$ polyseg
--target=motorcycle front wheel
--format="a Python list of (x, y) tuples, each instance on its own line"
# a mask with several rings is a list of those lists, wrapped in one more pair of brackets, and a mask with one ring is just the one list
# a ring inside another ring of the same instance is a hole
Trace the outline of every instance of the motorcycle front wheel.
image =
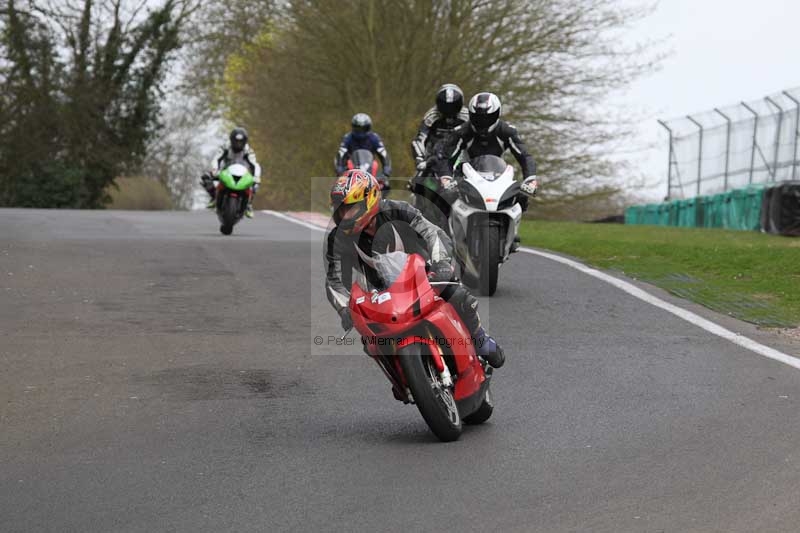
[(496, 226), (488, 226), (483, 229), (479, 246), (480, 277), (479, 282), (479, 291), (482, 296), (491, 296), (495, 293), (497, 286), (500, 255), (500, 228)]
[(454, 398), (451, 389), (444, 386), (432, 360), (420, 344), (411, 344), (400, 349), (398, 355), (402, 369), (416, 405), (422, 416), (431, 430), (441, 441), (448, 442), (457, 440), (460, 436), (462, 431), (462, 421)]
[(237, 220), (239, 209), (239, 199), (227, 195), (223, 201), (221, 217), (222, 221), (220, 229), (221, 233), (225, 235), (230, 235), (233, 231), (233, 227)]

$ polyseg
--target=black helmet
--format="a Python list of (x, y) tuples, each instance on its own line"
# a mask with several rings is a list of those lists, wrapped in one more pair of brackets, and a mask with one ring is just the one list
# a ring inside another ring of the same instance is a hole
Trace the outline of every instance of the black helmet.
[(441, 114), (448, 118), (456, 117), (463, 107), (463, 92), (456, 84), (444, 84), (438, 90), (436, 96), (436, 108)]
[(229, 137), (231, 149), (235, 152), (240, 152), (244, 149), (248, 142), (248, 135), (245, 129), (240, 127), (235, 127), (231, 132)]
[(491, 131), (497, 126), (501, 112), (501, 103), (499, 99), (495, 94), (486, 92), (475, 94), (470, 101), (468, 106), (470, 122), (474, 130), (480, 132), (487, 132)]
[(363, 138), (371, 130), (372, 124), (371, 118), (367, 114), (363, 113), (358, 113), (353, 116), (351, 121), (352, 129), (352, 133), (359, 138)]

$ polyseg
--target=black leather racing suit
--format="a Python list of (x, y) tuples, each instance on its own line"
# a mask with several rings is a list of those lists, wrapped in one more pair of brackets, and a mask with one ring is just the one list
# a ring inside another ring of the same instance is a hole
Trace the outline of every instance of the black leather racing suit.
[(424, 161), (431, 153), (432, 148), (439, 141), (452, 134), (455, 128), (469, 121), (469, 112), (464, 106), (456, 117), (445, 117), (436, 107), (432, 107), (425, 115), (419, 127), (417, 134), (411, 143), (412, 155), (417, 163)]
[[(464, 150), (470, 159), (488, 154), (502, 157), (507, 149), (511, 152), (521, 167), (523, 179), (536, 175), (536, 162), (528, 152), (525, 144), (519, 136), (517, 128), (500, 119), (495, 127), (487, 131), (476, 131), (468, 122), (454, 129), (452, 136), (443, 142), (443, 149), (449, 156), (452, 164)], [(528, 206), (528, 196), (520, 192), (518, 200), (524, 212)]]
[[(417, 134), (411, 143), (411, 151), (416, 164), (426, 161), (428, 157), (434, 155), (436, 148), (452, 136), (455, 129), (469, 120), (469, 114), (466, 107), (462, 107), (459, 113), (454, 117), (448, 117), (444, 115), (434, 106), (426, 112), (420, 125)], [(455, 190), (447, 192), (440, 190), (436, 192), (427, 190), (423, 184), (427, 177), (439, 177), (452, 174), (446, 164), (442, 166), (443, 160), (438, 160), (423, 170), (418, 172), (410, 183), (412, 191), (415, 195), (415, 205), (421, 209), (425, 209), (431, 204), (442, 213), (442, 224), (446, 228), (446, 221), (450, 211), (450, 203), (454, 200)], [(439, 216), (433, 219), (438, 220)]]
[[(417, 253), (431, 263), (446, 262), (453, 264), (453, 243), (444, 231), (424, 218), (417, 209), (405, 202), (383, 199), (377, 215), (375, 236), (370, 236), (365, 231), (356, 236), (340, 235), (335, 226), (327, 236), (325, 256), (327, 274), (326, 279), (326, 292), (328, 299), (338, 313), (348, 307), (352, 283), (351, 274), (354, 267), (363, 272), (371, 283), (377, 280), (377, 273), (360, 259), (355, 246), (371, 258), (373, 249), (382, 253), (394, 250), (395, 230), (399, 236), (407, 253)], [(477, 309), (478, 301), (461, 285), (449, 285), (440, 295), (453, 306), (471, 333), (476, 333), (481, 326)]]

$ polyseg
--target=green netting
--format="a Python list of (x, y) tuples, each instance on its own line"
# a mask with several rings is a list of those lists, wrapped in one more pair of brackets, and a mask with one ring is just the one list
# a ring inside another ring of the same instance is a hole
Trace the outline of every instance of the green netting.
[(659, 220), (658, 216), (658, 212), (659, 204), (647, 204), (645, 207), (644, 220), (644, 224), (653, 225), (657, 225)]
[(746, 198), (745, 190), (738, 189), (737, 190), (731, 191), (727, 205), (727, 209), (725, 210), (723, 223), (725, 228), (730, 229), (744, 229), (743, 227), (744, 219), (743, 221)]
[(642, 206), (639, 206), (638, 217), (639, 224), (645, 224), (646, 222), (646, 208), (644, 205), (640, 205)]
[(639, 205), (629, 206), (625, 211), (625, 224), (642, 224), (642, 214), (643, 208)]
[(658, 205), (658, 225), (665, 225), (663, 226), (669, 225), (670, 221), (670, 213), (669, 204), (663, 203)]
[(714, 218), (715, 212), (712, 200), (713, 196), (703, 196), (697, 198), (698, 206), (698, 210), (702, 210), (702, 220), (698, 220), (698, 227), (711, 227)]
[(681, 226), (685, 217), (686, 204), (686, 200), (675, 200), (674, 203), (674, 208), (676, 213), (676, 217), (674, 223), (675, 226)]
[(742, 189), (738, 189), (710, 196), (703, 196), (682, 200), (676, 200), (660, 204), (651, 204), (632, 206), (625, 210), (625, 223), (630, 224), (640, 224), (687, 227), (723, 228), (743, 230), (759, 230), (761, 226), (761, 216), (765, 187), (761, 185), (752, 185)]
[(674, 226), (678, 226), (679, 214), (679, 200), (674, 200), (668, 203), (667, 203), (669, 211), (669, 225)]
[(698, 203), (696, 198), (687, 199), (686, 213), (684, 217), (687, 227), (698, 227), (698, 220), (701, 220), (698, 214)]
[(728, 193), (722, 193), (711, 196), (711, 209), (712, 211), (710, 220), (707, 227), (714, 228), (720, 228), (724, 227), (724, 215), (726, 208), (726, 202), (728, 198)]
[(683, 227), (696, 227), (697, 223), (696, 206), (695, 199), (687, 199), (685, 200), (680, 200), (679, 205), (678, 226)]
[(758, 185), (753, 185), (745, 189), (745, 195), (743, 217), (743, 225), (742, 229), (757, 231), (761, 229), (761, 222), (760, 218), (763, 198), (765, 191), (765, 186), (760, 184)]
[(705, 211), (705, 205), (703, 202), (702, 197), (695, 197), (695, 227), (704, 227)]

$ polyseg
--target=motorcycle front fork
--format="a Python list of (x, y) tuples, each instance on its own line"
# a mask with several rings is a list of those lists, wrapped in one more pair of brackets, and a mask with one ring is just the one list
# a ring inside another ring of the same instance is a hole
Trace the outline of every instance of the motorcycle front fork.
[(452, 376), (446, 363), (445, 362), (444, 369), (440, 374), (440, 377), (444, 386), (449, 388), (453, 386), (453, 381)]

